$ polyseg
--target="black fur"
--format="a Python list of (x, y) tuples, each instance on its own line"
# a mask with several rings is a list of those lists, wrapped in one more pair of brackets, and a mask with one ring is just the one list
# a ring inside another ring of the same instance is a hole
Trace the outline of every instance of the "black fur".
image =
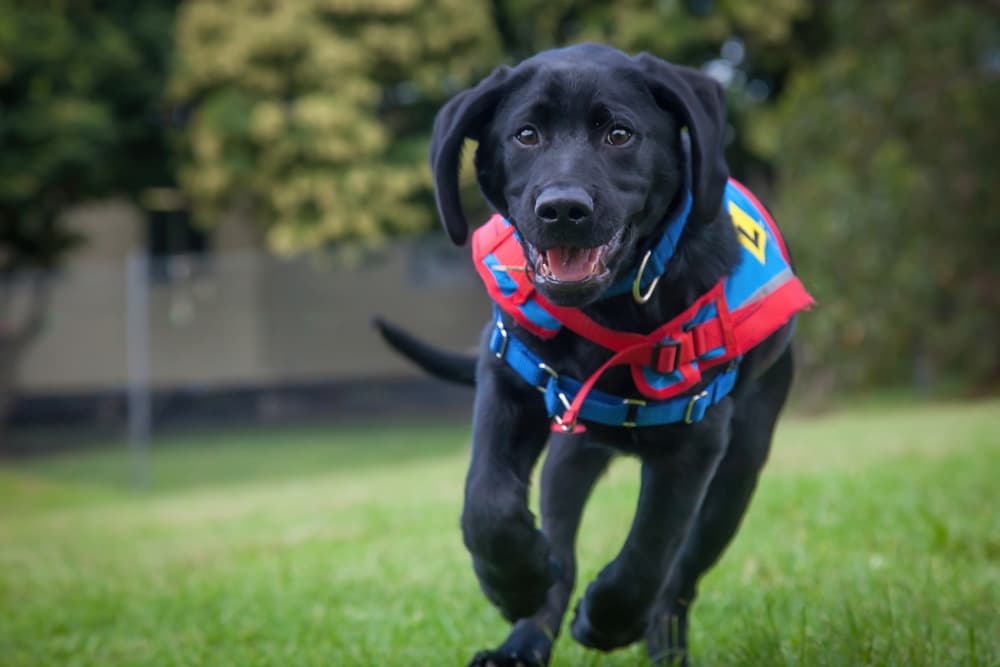
[[(471, 665), (546, 665), (575, 583), (574, 543), (583, 506), (596, 480), (614, 453), (637, 455), (642, 461), (640, 497), (630, 532), (618, 556), (602, 570), (579, 601), (571, 627), (575, 640), (605, 652), (644, 639), (654, 660), (686, 661), (686, 620), (699, 578), (719, 557), (737, 529), (767, 455), (772, 433), (793, 376), (788, 325), (745, 356), (736, 388), (698, 423), (634, 429), (587, 424), (587, 434), (552, 436), (541, 396), (487, 349), (489, 326), (484, 333), (478, 362), (439, 352), (399, 330), (388, 329), (390, 343), (438, 375), (465, 381), (474, 362), (476, 387), (473, 442), (461, 526), (482, 590), (514, 627), (500, 647), (475, 654)], [(477, 138), (476, 169), (484, 197), (518, 228), (528, 260), (549, 248), (608, 245), (606, 274), (569, 284), (535, 277), (539, 290), (552, 301), (581, 308), (596, 321), (619, 330), (648, 332), (676, 316), (732, 269), (739, 257), (738, 242), (720, 202), (728, 173), (722, 147), (726, 118), (722, 88), (701, 73), (644, 54), (633, 58), (606, 46), (584, 45), (541, 53), (513, 68), (502, 67), (477, 86), (457, 96), (442, 109), (435, 124), (431, 155), (441, 217), (453, 241), (464, 242), (468, 230), (457, 192), (459, 155), (465, 137)], [(637, 266), (641, 254), (681, 204), (687, 173), (694, 198), (692, 213), (678, 247), (649, 303), (638, 305), (629, 295), (600, 299), (608, 285)], [(534, 338), (505, 316), (505, 325), (558, 372), (584, 379), (608, 358), (608, 351), (565, 330), (549, 341)], [(538, 213), (538, 198), (553, 188), (578, 202), (584, 212), (572, 220)], [(541, 528), (537, 528), (527, 502), (530, 474), (546, 443), (550, 443), (541, 481)], [(637, 395), (626, 368), (617, 367), (602, 376), (597, 388), (619, 396)], [(611, 144), (610, 132), (623, 127), (632, 133), (627, 143)], [(517, 140), (519, 129), (530, 125), (539, 142)]]
[(415, 361), (419, 366), (432, 375), (449, 381), (471, 386), (475, 385), (475, 357), (448, 352), (418, 340), (399, 327), (380, 318), (374, 318), (372, 323), (387, 342), (405, 356)]

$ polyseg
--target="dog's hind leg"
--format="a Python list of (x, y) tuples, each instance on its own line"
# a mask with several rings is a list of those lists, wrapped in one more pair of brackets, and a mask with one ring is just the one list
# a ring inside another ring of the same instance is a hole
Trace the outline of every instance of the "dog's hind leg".
[(540, 501), (543, 531), (550, 541), (552, 558), (557, 567), (556, 580), (548, 591), (545, 603), (532, 617), (518, 620), (505, 641), (495, 650), (481, 652), (470, 662), (470, 667), (496, 666), (543, 667), (548, 664), (553, 643), (559, 631), (575, 582), (576, 573), (575, 542), (584, 506), (596, 481), (606, 468), (613, 454), (611, 450), (600, 446), (588, 444), (583, 437), (559, 434), (552, 438), (541, 474)]
[(663, 589), (651, 619), (646, 638), (648, 655), (658, 665), (687, 665), (687, 632), (689, 608), (696, 595), (697, 582), (701, 575), (717, 562), (738, 528), (752, 495), (769, 451), (775, 424), (788, 392), (792, 376), (791, 353), (786, 351), (758, 382), (752, 393), (737, 400), (734, 412), (730, 444), (714, 476), (693, 528)]

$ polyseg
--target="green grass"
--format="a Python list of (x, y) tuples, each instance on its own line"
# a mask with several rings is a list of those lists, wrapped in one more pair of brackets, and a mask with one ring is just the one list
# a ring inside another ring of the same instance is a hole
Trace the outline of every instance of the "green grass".
[[(500, 641), (506, 626), (478, 592), (457, 528), (467, 437), (464, 426), (422, 426), (327, 431), (318, 428), (178, 436), (155, 443), (149, 492), (132, 492), (125, 446), (4, 464), (0, 469), (0, 665), (463, 665), (474, 651)], [(779, 430), (774, 453), (744, 527), (722, 562), (705, 578), (693, 617), (692, 640), (698, 665), (1000, 665), (1000, 515), (996, 496), (1000, 474), (1000, 401), (973, 404), (860, 407), (818, 419), (787, 419)], [(589, 506), (580, 541), (583, 576), (589, 579), (615, 552), (624, 537), (636, 495), (637, 464), (623, 459), (603, 480)], [(556, 649), (554, 666), (644, 664), (640, 647), (607, 655), (585, 651), (564, 635)]]

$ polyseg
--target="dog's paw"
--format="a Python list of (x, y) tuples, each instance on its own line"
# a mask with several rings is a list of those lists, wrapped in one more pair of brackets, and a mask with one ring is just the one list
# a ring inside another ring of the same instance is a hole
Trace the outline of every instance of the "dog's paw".
[(513, 622), (517, 619), (531, 617), (545, 602), (547, 593), (557, 576), (558, 568), (554, 561), (543, 562), (543, 566), (532, 571), (521, 570), (515, 573), (505, 569), (495, 569), (478, 560), (474, 560), (474, 569), (478, 577), (482, 591), (508, 621)]
[[(571, 627), (571, 634), (576, 641), (585, 647), (606, 652), (630, 645), (643, 637), (646, 629), (646, 614), (640, 614), (635, 622), (629, 623), (628, 614), (608, 614), (595, 619), (591, 613), (587, 595), (577, 603)], [(625, 624), (620, 623), (624, 620)]]
[(493, 650), (481, 651), (474, 656), (467, 667), (546, 667), (547, 663), (541, 656), (525, 655), (512, 651), (511, 652), (498, 650)]

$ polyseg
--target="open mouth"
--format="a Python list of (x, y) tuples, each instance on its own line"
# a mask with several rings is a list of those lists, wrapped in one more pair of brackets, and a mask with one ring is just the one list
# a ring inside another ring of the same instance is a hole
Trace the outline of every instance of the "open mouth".
[(604, 278), (608, 273), (607, 261), (617, 245), (617, 236), (605, 244), (592, 247), (577, 247), (559, 246), (541, 250), (529, 245), (530, 264), (533, 269), (534, 281), (561, 284), (574, 284), (594, 281)]
[(603, 260), (605, 245), (591, 248), (578, 248), (560, 247), (552, 248), (538, 254), (535, 264), (536, 275), (541, 278), (552, 281), (561, 282), (579, 282), (596, 277), (606, 270)]

